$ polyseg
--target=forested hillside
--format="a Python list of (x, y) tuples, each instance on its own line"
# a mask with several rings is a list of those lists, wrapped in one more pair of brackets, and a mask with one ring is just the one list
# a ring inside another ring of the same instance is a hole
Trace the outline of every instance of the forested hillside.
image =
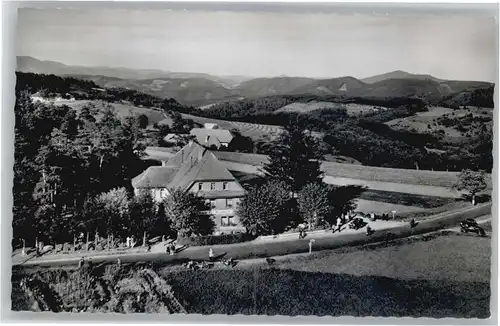
[[(491, 121), (466, 138), (451, 141), (441, 133), (419, 132), (409, 129), (397, 131), (384, 123), (394, 119), (410, 117), (418, 113), (427, 111), (427, 105), (419, 98), (358, 99), (342, 99), (332, 96), (296, 95), (298, 96), (275, 96), (256, 99), (248, 99), (217, 104), (199, 113), (208, 117), (263, 124), (284, 125), (291, 119), (299, 119), (305, 121), (309, 129), (324, 133), (324, 143), (335, 150), (335, 154), (351, 157), (366, 165), (399, 168), (459, 171), (464, 168), (492, 170), (492, 128)], [(354, 116), (349, 115), (342, 107), (315, 110), (309, 113), (275, 112), (278, 108), (294, 102), (307, 102), (312, 100), (346, 103), (354, 101), (361, 103), (383, 107), (388, 109)], [(467, 123), (464, 118), (458, 117), (457, 125)]]
[(115, 102), (126, 101), (138, 106), (151, 107), (165, 110), (169, 110), (188, 113), (195, 109), (182, 105), (173, 98), (162, 98), (150, 95), (134, 90), (123, 88), (101, 88), (92, 81), (78, 79), (71, 77), (63, 77), (52, 75), (16, 72), (17, 81), (16, 86), (16, 92), (27, 91), (30, 93), (42, 92), (45, 97), (55, 97), (57, 94), (64, 98), (70, 98), (90, 100), (101, 100), (109, 102)]

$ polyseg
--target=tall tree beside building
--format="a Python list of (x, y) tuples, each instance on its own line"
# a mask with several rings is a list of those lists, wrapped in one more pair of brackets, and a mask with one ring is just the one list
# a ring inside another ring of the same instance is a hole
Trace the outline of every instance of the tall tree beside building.
[(262, 185), (252, 187), (237, 207), (237, 213), (240, 218), (241, 222), (248, 232), (255, 236), (275, 234), (283, 232), (293, 221), (293, 215), (291, 211), (292, 198), (290, 196), (290, 188), (284, 181), (270, 181)]
[(329, 202), (331, 206), (331, 211), (325, 217), (325, 221), (329, 223), (332, 226), (336, 224), (339, 219), (344, 219), (346, 214), (356, 209), (357, 206), (356, 201), (365, 190), (366, 192), (366, 188), (362, 186), (350, 185), (344, 186), (331, 187), (329, 194)]
[(209, 213), (207, 213), (210, 209), (209, 205), (201, 198), (190, 192), (179, 189), (173, 189), (170, 193), (164, 200), (165, 215), (171, 224), (172, 228), (176, 231), (179, 237), (186, 237), (212, 234), (215, 226), (213, 221)]
[(331, 212), (333, 208), (330, 202), (330, 198), (329, 194), (331, 190), (329, 186), (321, 182), (314, 183), (310, 183), (304, 186), (298, 194), (297, 199), (300, 213), (305, 222), (310, 226), (313, 227), (320, 225)]
[(130, 203), (127, 190), (123, 187), (113, 189), (98, 196), (97, 201), (100, 207), (102, 207), (105, 213), (105, 218), (102, 222), (106, 229), (104, 234), (112, 235), (118, 237), (124, 237), (128, 235), (128, 222), (130, 211)]
[(322, 174), (319, 161), (322, 157), (317, 139), (312, 136), (311, 133), (305, 130), (301, 122), (298, 120), (288, 123), (285, 127), (284, 131), (277, 140), (273, 142), (269, 155), (269, 163), (264, 165), (264, 172), (268, 177), (285, 182), (290, 187), (293, 192), (299, 192), (306, 184), (320, 181)]

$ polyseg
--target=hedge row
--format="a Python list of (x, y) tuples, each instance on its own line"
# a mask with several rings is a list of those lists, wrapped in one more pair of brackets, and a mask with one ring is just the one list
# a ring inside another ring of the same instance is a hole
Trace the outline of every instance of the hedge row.
[(177, 243), (181, 245), (200, 246), (210, 245), (229, 244), (239, 243), (252, 240), (255, 238), (251, 235), (246, 233), (238, 233), (234, 234), (212, 235), (205, 236), (189, 237), (177, 237)]

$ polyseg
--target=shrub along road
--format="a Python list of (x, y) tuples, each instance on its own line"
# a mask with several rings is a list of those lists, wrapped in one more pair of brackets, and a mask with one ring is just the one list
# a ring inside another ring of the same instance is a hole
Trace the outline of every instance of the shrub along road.
[[(208, 246), (190, 247), (172, 256), (162, 253), (127, 253), (111, 255), (94, 255), (85, 257), (91, 257), (94, 264), (106, 262), (116, 262), (118, 256), (122, 263), (147, 262), (178, 264), (191, 260), (208, 260), (208, 250), (212, 247), (216, 258), (230, 258), (237, 259), (260, 258), (307, 252), (309, 251), (309, 240), (315, 237), (311, 236), (300, 240), (281, 242), (273, 239), (268, 242), (250, 242), (235, 244)], [(432, 232), (457, 225), (461, 221), (468, 218), (476, 218), (491, 214), (491, 203), (486, 203), (473, 207), (440, 214), (421, 222), (413, 228), (407, 225), (378, 230), (371, 236), (367, 236), (363, 233), (339, 234), (334, 237), (323, 237), (315, 239), (313, 246), (313, 251), (332, 249), (348, 246), (355, 246), (398, 239), (420, 234)], [(13, 262), (14, 266), (60, 266), (77, 264), (81, 256), (66, 257), (44, 256), (23, 262)]]

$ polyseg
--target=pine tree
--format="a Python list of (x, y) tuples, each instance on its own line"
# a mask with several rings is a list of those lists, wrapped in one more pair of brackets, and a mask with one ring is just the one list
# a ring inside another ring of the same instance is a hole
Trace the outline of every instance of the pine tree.
[(294, 193), (301, 190), (306, 184), (320, 181), (322, 177), (322, 173), (320, 170), (320, 160), (322, 156), (319, 150), (319, 146), (318, 142), (312, 135), (312, 134), (304, 129), (299, 120), (294, 123), (288, 123), (285, 127), (284, 131), (277, 140), (273, 142), (271, 150), (269, 154), (269, 163), (264, 164), (264, 172), (270, 178), (282, 181), (289, 185)]

